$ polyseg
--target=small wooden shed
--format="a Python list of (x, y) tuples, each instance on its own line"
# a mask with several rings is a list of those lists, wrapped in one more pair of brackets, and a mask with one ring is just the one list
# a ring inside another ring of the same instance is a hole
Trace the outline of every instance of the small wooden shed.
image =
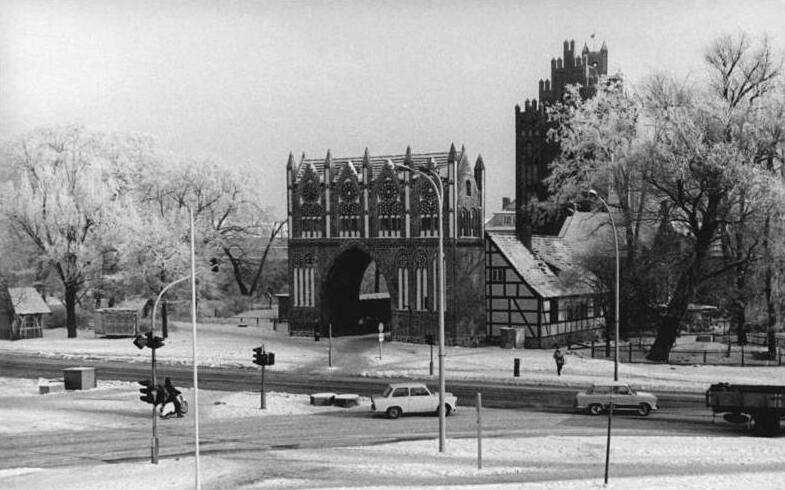
[(153, 304), (153, 299), (137, 298), (133, 298), (125, 301), (114, 307), (97, 309), (94, 320), (95, 335), (114, 336), (135, 336), (147, 332), (151, 330), (151, 319)]
[(45, 321), (45, 315), (51, 314), (51, 310), (34, 287), (18, 287), (16, 288), (7, 288), (7, 292), (0, 299), (0, 338), (14, 340), (32, 338), (39, 338), (43, 336), (42, 332)]

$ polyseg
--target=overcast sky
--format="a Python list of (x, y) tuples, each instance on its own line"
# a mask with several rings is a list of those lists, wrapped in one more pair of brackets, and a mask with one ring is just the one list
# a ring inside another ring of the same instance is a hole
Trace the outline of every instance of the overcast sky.
[(288, 154), (323, 157), (330, 148), (334, 156), (360, 156), (367, 146), (372, 155), (403, 153), (409, 144), (414, 152), (448, 151), (451, 142), (465, 146), (473, 161), (481, 153), (487, 169), (489, 211), (499, 208), (502, 195), (514, 196), (514, 106), (537, 95), (537, 81), (550, 75), (550, 58), (561, 56), (563, 40), (575, 39), (577, 51), (587, 42), (596, 50), (603, 40), (608, 45), (610, 72), (621, 71), (632, 84), (655, 71), (667, 71), (679, 77), (699, 78), (703, 72), (702, 55), (712, 39), (723, 33), (769, 34), (778, 49), (785, 48), (785, 0), (709, 1), (521, 1), (293, 1), (3, 0), (0, 4), (0, 138), (45, 125), (77, 122), (98, 130), (148, 133), (162, 148), (190, 156), (212, 156), (228, 165), (259, 169), (269, 175), (260, 191), (270, 205), (285, 213), (285, 165)]

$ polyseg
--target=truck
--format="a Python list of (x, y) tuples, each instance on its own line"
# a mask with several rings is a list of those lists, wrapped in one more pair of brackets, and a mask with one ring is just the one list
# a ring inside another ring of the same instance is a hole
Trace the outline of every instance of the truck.
[(714, 415), (721, 413), (724, 419), (733, 423), (748, 423), (757, 435), (774, 436), (780, 434), (780, 419), (785, 416), (785, 386), (773, 385), (748, 385), (724, 383), (718, 383), (710, 386), (706, 393), (706, 406), (712, 409)]
[[(371, 410), (386, 414), (390, 419), (395, 419), (406, 413), (438, 413), (439, 401), (439, 394), (431, 392), (424, 383), (396, 383), (388, 385), (381, 395), (375, 395), (371, 397)], [(456, 410), (457, 404), (457, 398), (451, 393), (445, 393), (444, 401), (445, 405), (445, 415), (448, 416)]]

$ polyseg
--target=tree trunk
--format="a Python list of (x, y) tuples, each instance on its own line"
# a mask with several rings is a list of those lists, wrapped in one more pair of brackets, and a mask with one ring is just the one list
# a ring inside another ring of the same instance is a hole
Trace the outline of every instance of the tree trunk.
[(77, 297), (77, 286), (71, 283), (67, 283), (64, 285), (65, 299), (67, 338), (77, 338), (77, 326), (75, 309)]
[(613, 317), (614, 313), (614, 309), (612, 308), (606, 308), (604, 316), (606, 320), (605, 325), (605, 354), (606, 358), (611, 357), (611, 347), (610, 340), (612, 335), (613, 327), (615, 320)]
[(167, 304), (165, 300), (163, 300), (161, 308), (161, 314), (162, 334), (163, 338), (168, 338), (168, 323)]
[(646, 358), (652, 361), (664, 362), (668, 360), (670, 351), (678, 335), (681, 322), (685, 315), (690, 301), (697, 285), (697, 273), (703, 261), (696, 259), (678, 281), (671, 300), (665, 313), (659, 323), (656, 338)]
[(681, 322), (687, 312), (688, 304), (694, 298), (696, 290), (700, 282), (699, 277), (712, 242), (719, 225), (717, 218), (718, 206), (724, 197), (723, 193), (715, 190), (708, 195), (702, 218), (702, 226), (696, 228), (693, 250), (693, 260), (679, 278), (671, 300), (665, 314), (661, 319), (658, 328), (657, 335), (647, 358), (652, 361), (667, 362), (670, 351), (678, 335)]
[[(741, 345), (746, 344), (746, 334), (745, 330), (746, 318), (744, 303), (737, 297), (731, 302), (730, 315), (731, 331), (735, 331), (737, 335), (737, 342)], [(738, 290), (736, 292), (738, 295)], [(737, 285), (738, 287), (738, 280)]]
[(772, 360), (777, 358), (776, 315), (776, 310), (773, 295), (773, 276), (771, 251), (769, 242), (770, 234), (770, 217), (767, 213), (764, 226), (764, 236), (763, 240), (764, 250), (764, 261), (766, 265), (765, 274), (765, 282), (764, 289), (767, 308), (767, 342), (769, 357)]
[(275, 239), (287, 221), (282, 221), (276, 226), (274, 226), (267, 244), (265, 247), (260, 263), (249, 290), (249, 295), (253, 295), (259, 285), (259, 281), (261, 277), (268, 253)]
[(232, 270), (235, 281), (238, 286), (240, 295), (243, 296), (249, 296), (249, 291), (243, 280), (242, 276), (241, 265), (239, 260), (233, 256), (229, 248), (223, 246), (223, 250), (229, 261), (232, 267)]

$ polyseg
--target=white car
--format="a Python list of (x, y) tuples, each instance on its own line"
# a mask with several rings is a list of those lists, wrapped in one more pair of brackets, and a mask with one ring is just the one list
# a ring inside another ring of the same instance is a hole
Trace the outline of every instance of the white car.
[[(371, 410), (384, 413), (390, 418), (395, 419), (406, 413), (438, 413), (439, 401), (439, 392), (433, 393), (422, 383), (396, 383), (388, 385), (381, 395), (375, 395), (371, 397)], [(450, 393), (445, 393), (445, 416), (449, 415), (457, 409), (457, 397)]]
[(612, 399), (614, 410), (634, 410), (638, 415), (647, 416), (652, 411), (658, 409), (657, 398), (654, 394), (636, 390), (627, 384), (612, 383), (608, 384), (596, 384), (587, 390), (576, 393), (575, 408), (593, 415), (598, 415), (609, 408)]

